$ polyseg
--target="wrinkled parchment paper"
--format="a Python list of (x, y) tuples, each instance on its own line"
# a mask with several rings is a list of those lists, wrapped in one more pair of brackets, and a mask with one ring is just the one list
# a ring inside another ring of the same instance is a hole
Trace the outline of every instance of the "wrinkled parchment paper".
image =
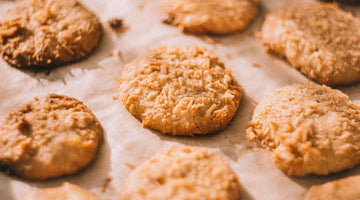
[[(105, 129), (106, 141), (100, 149), (97, 159), (85, 170), (75, 175), (44, 181), (29, 181), (15, 177), (10, 177), (4, 173), (0, 173), (0, 199), (16, 199), (28, 192), (40, 188), (59, 186), (62, 182), (67, 181), (85, 188), (97, 194), (104, 199), (117, 199), (122, 190), (122, 181), (132, 170), (129, 165), (137, 166), (159, 151), (163, 151), (171, 146), (183, 144), (209, 148), (229, 163), (240, 179), (241, 185), (241, 199), (278, 200), (301, 199), (308, 188), (312, 185), (360, 173), (359, 167), (330, 176), (308, 176), (301, 178), (293, 178), (282, 173), (271, 161), (270, 153), (245, 140), (245, 130), (256, 105), (267, 92), (292, 83), (307, 82), (308, 80), (296, 70), (290, 67), (287, 62), (265, 53), (259, 41), (252, 33), (260, 30), (264, 15), (270, 11), (288, 4), (292, 0), (262, 0), (261, 12), (247, 30), (235, 34), (207, 39), (198, 36), (186, 35), (173, 26), (162, 24), (158, 1), (142, 0), (82, 0), (83, 4), (98, 15), (103, 25), (104, 33), (99, 46), (89, 57), (79, 62), (67, 65), (53, 70), (49, 73), (20, 70), (10, 66), (0, 58), (0, 115), (4, 115), (37, 96), (44, 96), (50, 93), (56, 93), (74, 97), (82, 101), (90, 108), (100, 121)], [(182, 47), (189, 45), (205, 46), (219, 56), (229, 69), (233, 70), (234, 79), (244, 88), (244, 95), (237, 113), (226, 129), (210, 136), (192, 137), (171, 137), (142, 127), (140, 122), (128, 113), (119, 101), (113, 98), (118, 96), (118, 78), (126, 63), (146, 53), (147, 51), (161, 45), (176, 45)], [(339, 88), (355, 102), (360, 104), (360, 84)], [(116, 33), (108, 27), (107, 21), (114, 17), (124, 19), (126, 29)], [(20, 1), (0, 0), (0, 16)], [(344, 8), (359, 14), (360, 9), (354, 6)], [(108, 54), (112, 51), (113, 55)]]

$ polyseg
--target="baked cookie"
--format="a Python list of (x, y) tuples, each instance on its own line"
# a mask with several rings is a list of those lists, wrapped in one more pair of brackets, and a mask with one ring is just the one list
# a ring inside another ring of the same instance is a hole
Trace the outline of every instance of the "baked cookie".
[(149, 199), (166, 200), (170, 199), (179, 200), (191, 199), (224, 200), (237, 200), (239, 195), (239, 183), (237, 177), (226, 162), (219, 157), (214, 155), (204, 148), (195, 148), (183, 146), (184, 147), (171, 147), (168, 151), (157, 154), (148, 161), (138, 167), (126, 178), (122, 195), (122, 200), (145, 199)]
[(313, 186), (309, 189), (305, 195), (305, 196), (304, 200), (353, 200), (360, 199), (360, 176), (358, 175), (359, 176), (354, 176), (345, 178), (338, 180), (329, 182), (322, 185)]
[(36, 98), (30, 102), (17, 108), (15, 111), (8, 114), (0, 120), (0, 166), (20, 177), (36, 180), (46, 179), (75, 173), (84, 168), (96, 157), (98, 148), (103, 139), (103, 130), (99, 122), (89, 109), (81, 102), (73, 98), (54, 94), (41, 98)]
[(19, 5), (12, 9), (10, 9), (0, 22), (0, 51), (3, 58), (10, 64), (19, 68), (28, 67), (45, 67), (50, 68), (81, 59), (88, 55), (97, 45), (102, 32), (101, 26), (97, 17), (85, 8), (75, 0), (24, 0)]
[(275, 53), (287, 59), (293, 67), (299, 70), (308, 77), (327, 85), (336, 85), (349, 84), (360, 81), (360, 20), (348, 12), (341, 11), (335, 4), (330, 4), (318, 2), (297, 2), (279, 10), (274, 11), (267, 15), (262, 26), (261, 35), (261, 39), (263, 44), (267, 50)]
[(324, 175), (351, 168), (360, 162), (360, 107), (351, 102), (346, 95), (340, 91), (311, 83), (305, 84), (294, 84), (269, 93), (258, 105), (254, 111), (252, 119), (249, 123), (250, 127), (247, 131), (249, 139), (256, 137), (261, 140), (262, 146), (272, 151), (272, 156), (275, 163), (280, 169), (289, 175), (302, 176), (310, 174)]
[(321, 1), (330, 2), (334, 2), (345, 3), (352, 4), (356, 4), (360, 3), (360, 0), (323, 0)]
[(101, 200), (98, 196), (78, 186), (66, 182), (61, 185), (62, 186), (52, 188), (40, 189), (37, 190), (26, 195), (19, 200), (74, 200)]
[(143, 126), (154, 129), (167, 134), (192, 136), (195, 134), (207, 134), (225, 128), (238, 109), (239, 104), (241, 97), (241, 88), (233, 80), (231, 71), (224, 69), (224, 65), (218, 58), (208, 51), (195, 46), (182, 49), (175, 47), (160, 47), (149, 52), (146, 56), (136, 59), (126, 66), (120, 78), (120, 82), (121, 100), (129, 112), (142, 121)]
[(244, 29), (257, 14), (258, 12), (258, 0), (181, 0), (167, 0), (163, 6), (163, 11), (164, 15), (163, 22), (181, 27), (184, 32), (199, 34), (209, 33), (216, 34), (225, 34)]

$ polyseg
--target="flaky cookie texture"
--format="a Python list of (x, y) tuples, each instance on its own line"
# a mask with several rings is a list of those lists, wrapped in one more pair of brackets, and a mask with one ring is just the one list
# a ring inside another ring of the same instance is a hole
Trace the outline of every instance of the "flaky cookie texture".
[(311, 83), (305, 84), (294, 84), (269, 93), (258, 105), (254, 111), (252, 119), (249, 123), (250, 127), (247, 131), (249, 139), (256, 137), (261, 140), (262, 146), (273, 152), (272, 156), (275, 163), (281, 170), (290, 175), (301, 176), (311, 174), (324, 175), (351, 168), (360, 162), (360, 107), (351, 102), (346, 95), (340, 91)]
[(320, 185), (313, 186), (307, 191), (305, 195), (304, 200), (355, 200), (360, 199), (360, 177), (358, 174), (357, 176), (353, 176), (333, 181)]
[(196, 148), (184, 146), (182, 147), (171, 147), (168, 151), (159, 153), (135, 169), (125, 180), (124, 185), (124, 189), (122, 194), (123, 200), (147, 199), (166, 200), (170, 199), (177, 200), (190, 200), (194, 199), (219, 200), (237, 200), (239, 195), (239, 184), (238, 179), (227, 163), (220, 158), (204, 148)]
[(279, 55), (286, 58), (292, 66), (299, 70), (308, 77), (327, 85), (336, 85), (349, 84), (360, 81), (360, 20), (350, 13), (340, 10), (335, 4), (331, 4), (318, 2), (297, 2), (278, 10), (274, 11), (267, 15), (263, 24), (261, 32), (261, 40), (266, 49)]
[(3, 58), (12, 65), (20, 68), (27, 67), (45, 67), (50, 68), (78, 60), (88, 55), (97, 45), (102, 32), (101, 26), (97, 17), (75, 0), (24, 0), (17, 6), (9, 10), (1, 20), (0, 25), (0, 51)]
[(57, 187), (41, 189), (31, 192), (19, 199), (21, 200), (101, 200), (98, 196), (85, 189), (67, 182), (66, 182), (61, 185), (61, 186)]
[(191, 136), (195, 134), (207, 134), (225, 128), (238, 109), (239, 104), (241, 97), (241, 88), (237, 85), (232, 77), (231, 71), (225, 70), (222, 62), (210, 52), (195, 46), (182, 49), (175, 47), (162, 47), (152, 50), (145, 56), (135, 60), (126, 66), (120, 78), (120, 82), (121, 100), (129, 112), (133, 115), (142, 120), (143, 126), (151, 128), (167, 134)]
[(46, 179), (75, 173), (84, 168), (95, 158), (99, 146), (103, 140), (103, 129), (99, 122), (89, 109), (81, 102), (71, 97), (53, 94), (40, 98), (36, 98), (32, 101), (19, 107), (14, 111), (0, 119), (0, 166), (20, 177), (36, 180)]
[(244, 29), (257, 14), (258, 12), (258, 0), (209, 0), (205, 1), (201, 0), (169, 0), (164, 3), (162, 8), (164, 15), (163, 21), (173, 25), (180, 26), (183, 30), (185, 32), (201, 34), (207, 33), (220, 34), (225, 34)]

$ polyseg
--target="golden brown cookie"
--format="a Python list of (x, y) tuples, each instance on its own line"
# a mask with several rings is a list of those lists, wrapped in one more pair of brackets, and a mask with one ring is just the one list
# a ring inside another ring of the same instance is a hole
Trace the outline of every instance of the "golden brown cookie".
[(195, 46), (182, 49), (175, 47), (162, 47), (152, 50), (145, 56), (137, 59), (127, 64), (120, 78), (120, 82), (121, 100), (129, 112), (142, 121), (143, 126), (151, 128), (167, 134), (176, 135), (184, 135), (191, 136), (195, 134), (207, 134), (225, 128), (234, 115), (238, 108), (241, 97), (241, 88), (237, 85), (232, 77), (231, 71), (225, 70), (224, 65), (219, 59), (210, 52)]
[(98, 196), (78, 186), (66, 182), (61, 185), (62, 186), (52, 188), (40, 189), (37, 190), (26, 195), (19, 200), (101, 200)]
[(163, 8), (164, 17), (163, 22), (181, 27), (185, 33), (186, 32), (200, 34), (208, 33), (217, 34), (225, 34), (244, 29), (257, 14), (258, 12), (258, 0), (181, 0), (169, 0), (164, 3)]
[(360, 162), (360, 107), (349, 100), (348, 96), (337, 90), (311, 83), (305, 84), (294, 84), (269, 93), (258, 105), (254, 111), (252, 119), (249, 123), (250, 127), (247, 132), (249, 138), (257, 137), (261, 142), (262, 146), (272, 152), (273, 161), (281, 170), (290, 175), (301, 176), (311, 174), (324, 175), (351, 168)]
[(281, 9), (274, 11), (267, 15), (263, 24), (261, 32), (261, 39), (266, 49), (279, 55), (286, 58), (294, 68), (299, 70), (308, 77), (327, 85), (336, 85), (349, 84), (360, 81), (360, 20), (349, 12), (345, 12), (339, 9), (335, 4), (331, 4), (318, 2), (297, 2), (289, 5)]
[(52, 94), (48, 96), (40, 98), (36, 98), (32, 101), (19, 107), (14, 111), (0, 119), (0, 166), (20, 177), (36, 180), (46, 179), (75, 173), (84, 168), (96, 157), (98, 148), (103, 139), (103, 130), (99, 122), (89, 109), (81, 102), (73, 98), (60, 95)]
[(97, 45), (102, 32), (98, 18), (75, 0), (24, 0), (17, 6), (7, 12), (0, 22), (0, 51), (3, 58), (10, 64), (19, 68), (28, 67), (43, 67), (52, 68), (60, 65), (78, 60), (88, 55)]
[(188, 199), (227, 200), (237, 200), (239, 195), (239, 183), (237, 177), (226, 162), (219, 157), (210, 152), (204, 148), (195, 148), (183, 146), (184, 147), (171, 147), (168, 151), (157, 154), (148, 161), (136, 168), (126, 179), (124, 183), (124, 189), (122, 195), (122, 200), (145, 199), (155, 199), (160, 200), (177, 199), (181, 200)]
[(309, 189), (305, 195), (305, 196), (304, 200), (356, 200), (360, 199), (360, 176), (358, 175), (341, 179), (329, 182), (322, 185), (319, 185), (313, 186)]

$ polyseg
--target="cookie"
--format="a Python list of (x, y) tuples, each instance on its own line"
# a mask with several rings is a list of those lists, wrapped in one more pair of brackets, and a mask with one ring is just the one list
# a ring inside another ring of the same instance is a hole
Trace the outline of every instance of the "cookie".
[(86, 167), (96, 156), (98, 148), (103, 139), (103, 129), (99, 122), (89, 109), (81, 102), (73, 98), (55, 94), (51, 94), (45, 97), (36, 98), (30, 102), (19, 107), (14, 111), (0, 119), (0, 166), (20, 177), (33, 180), (39, 180), (57, 177), (64, 175), (73, 174)]
[(354, 83), (360, 81), (360, 20), (348, 12), (341, 11), (335, 4), (330, 4), (318, 2), (297, 2), (278, 10), (272, 12), (267, 15), (262, 26), (261, 35), (261, 39), (264, 46), (267, 50), (287, 59), (293, 67), (299, 70), (309, 78), (327, 85), (341, 85)]
[(61, 185), (62, 186), (52, 188), (40, 189), (37, 190), (26, 195), (19, 200), (48, 200), (52, 199), (63, 200), (101, 200), (98, 196), (78, 186), (66, 182)]
[(122, 197), (123, 200), (141, 199), (155, 199), (159, 200), (178, 199), (202, 199), (213, 200), (217, 199), (226, 200), (237, 200), (239, 195), (239, 183), (237, 177), (226, 162), (219, 157), (210, 152), (204, 148), (195, 148), (185, 146), (181, 147), (171, 147), (168, 151), (159, 153), (146, 162), (139, 166), (125, 179)]
[(211, 33), (214, 34), (225, 34), (244, 29), (257, 14), (258, 12), (258, 0), (209, 0), (205, 1), (201, 0), (170, 0), (165, 2), (162, 9), (164, 14), (163, 22), (166, 23), (181, 27), (184, 32), (199, 34)]
[(323, 199), (330, 200), (351, 200), (360, 199), (360, 176), (358, 175), (341, 179), (329, 182), (322, 185), (319, 185), (313, 186), (306, 192), (304, 200), (325, 200)]
[(53, 0), (24, 0), (17, 6), (9, 10), (0, 22), (0, 52), (2, 57), (11, 65), (21, 68), (51, 68), (68, 63), (76, 61), (87, 56), (97, 45), (101, 35), (102, 31), (98, 18), (75, 0), (63, 0), (59, 1)]
[(311, 83), (305, 84), (294, 84), (269, 93), (257, 106), (249, 123), (250, 127), (247, 131), (249, 139), (256, 137), (260, 140), (263, 147), (271, 151), (273, 160), (278, 168), (289, 175), (302, 176), (309, 174), (324, 175), (337, 172), (351, 168), (360, 162), (360, 107), (349, 100), (347, 95), (343, 94), (341, 91), (332, 89), (326, 86), (322, 86)]
[(241, 88), (237, 85), (232, 77), (231, 71), (224, 69), (224, 64), (214, 55), (205, 49), (194, 46), (183, 49), (175, 47), (163, 47), (157, 48), (151, 51), (146, 55), (135, 60), (127, 64), (120, 78), (120, 89), (121, 93), (120, 97), (127, 110), (133, 115), (142, 121), (143, 127), (151, 128), (167, 134), (192, 136), (195, 134), (205, 134), (214, 132), (219, 130), (225, 128), (238, 109), (239, 104), (241, 97)]

